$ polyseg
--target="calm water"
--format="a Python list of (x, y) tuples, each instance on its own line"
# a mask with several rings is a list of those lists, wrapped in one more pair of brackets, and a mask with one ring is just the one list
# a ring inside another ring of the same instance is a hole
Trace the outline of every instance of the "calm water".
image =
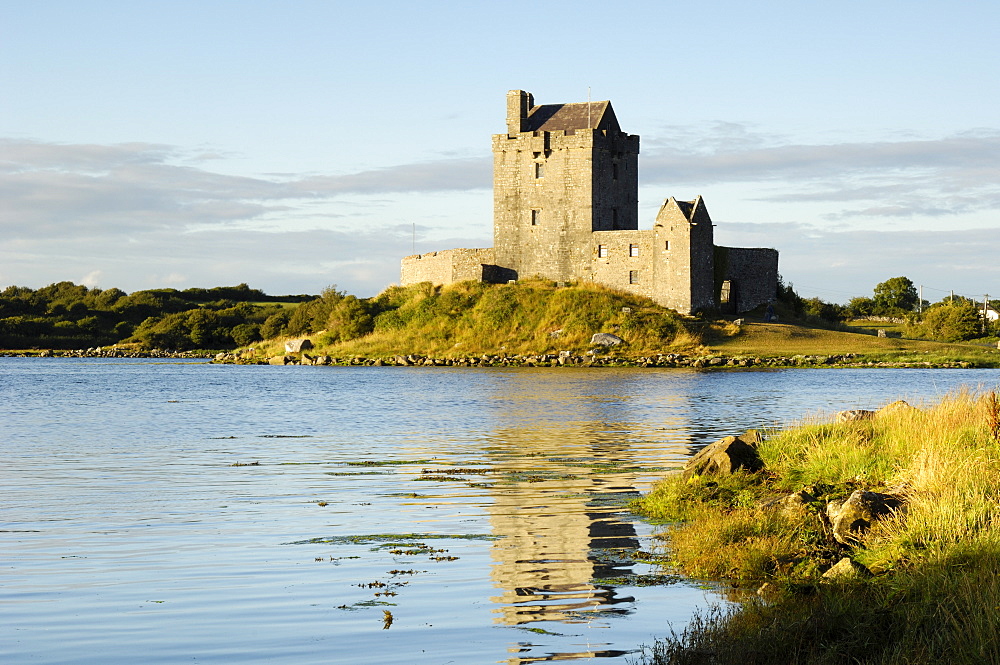
[(691, 582), (645, 587), (635, 580), (659, 572), (649, 565), (623, 563), (622, 552), (651, 549), (652, 528), (621, 507), (698, 446), (721, 436), (842, 409), (874, 407), (900, 397), (915, 403), (933, 399), (961, 385), (996, 387), (1000, 372), (992, 370), (790, 370), (767, 372), (705, 372), (676, 370), (245, 367), (143, 361), (0, 359), (0, 663), (521, 663), (582, 658), (625, 664), (638, 646), (685, 624), (694, 607), (721, 601)]

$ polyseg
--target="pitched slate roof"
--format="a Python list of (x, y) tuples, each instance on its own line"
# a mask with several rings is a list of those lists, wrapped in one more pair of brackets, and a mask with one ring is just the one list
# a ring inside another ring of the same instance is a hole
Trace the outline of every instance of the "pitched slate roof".
[(535, 106), (529, 111), (525, 131), (550, 131), (588, 129), (597, 129), (621, 131), (616, 117), (609, 101), (597, 101), (588, 103), (549, 104)]

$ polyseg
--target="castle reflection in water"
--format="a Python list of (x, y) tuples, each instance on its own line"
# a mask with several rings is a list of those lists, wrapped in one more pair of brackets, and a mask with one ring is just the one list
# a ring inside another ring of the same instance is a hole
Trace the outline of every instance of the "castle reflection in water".
[[(557, 622), (561, 624), (589, 624), (635, 612), (634, 597), (616, 588), (622, 577), (636, 572), (631, 557), (640, 547), (634, 520), (624, 503), (640, 495), (637, 486), (662, 473), (653, 469), (676, 465), (691, 448), (679, 422), (667, 432), (638, 432), (626, 401), (601, 399), (592, 410), (573, 410), (578, 420), (566, 421), (567, 413), (556, 407), (559, 417), (546, 417), (546, 409), (561, 400), (559, 394), (539, 394), (537, 381), (534, 395), (505, 395), (510, 408), (506, 427), (495, 428), (487, 450), (495, 471), (501, 474), (491, 485), (491, 503), (487, 508), (493, 535), (500, 536), (491, 549), (491, 577), (498, 594), (492, 597), (495, 623), (514, 626), (538, 622)], [(533, 650), (509, 661), (513, 663), (621, 655), (590, 644), (585, 652), (541, 654)], [(568, 389), (562, 381), (551, 383), (555, 393)], [(566, 628), (545, 627), (557, 632)]]

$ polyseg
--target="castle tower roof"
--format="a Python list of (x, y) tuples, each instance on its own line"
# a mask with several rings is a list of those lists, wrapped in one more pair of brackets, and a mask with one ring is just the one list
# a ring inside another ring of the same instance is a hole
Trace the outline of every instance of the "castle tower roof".
[(610, 101), (605, 100), (592, 102), (538, 105), (531, 108), (526, 119), (524, 131), (549, 131), (595, 129), (621, 131)]

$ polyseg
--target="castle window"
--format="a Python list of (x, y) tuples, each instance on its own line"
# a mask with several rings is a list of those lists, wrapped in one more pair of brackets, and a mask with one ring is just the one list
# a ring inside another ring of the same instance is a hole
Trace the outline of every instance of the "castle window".
[(633, 271), (629, 271), (629, 284), (639, 284), (639, 271), (635, 270), (631, 270)]
[(608, 254), (608, 250), (606, 245), (599, 244), (597, 249), (597, 253), (599, 258), (607, 258)]
[(629, 257), (639, 257), (639, 244), (629, 244)]
[(531, 209), (531, 225), (535, 226), (539, 225), (541, 218), (541, 211), (537, 209)]
[(534, 167), (534, 176), (536, 179), (544, 177), (544, 171), (545, 167), (544, 163), (535, 162)]
[(618, 209), (613, 207), (612, 211), (612, 229), (618, 229)]
[(613, 180), (617, 181), (619, 176), (619, 167), (617, 163), (613, 163), (612, 166), (612, 176)]
[(664, 246), (664, 250), (669, 251), (670, 249), (670, 241), (668, 240), (666, 240)]

